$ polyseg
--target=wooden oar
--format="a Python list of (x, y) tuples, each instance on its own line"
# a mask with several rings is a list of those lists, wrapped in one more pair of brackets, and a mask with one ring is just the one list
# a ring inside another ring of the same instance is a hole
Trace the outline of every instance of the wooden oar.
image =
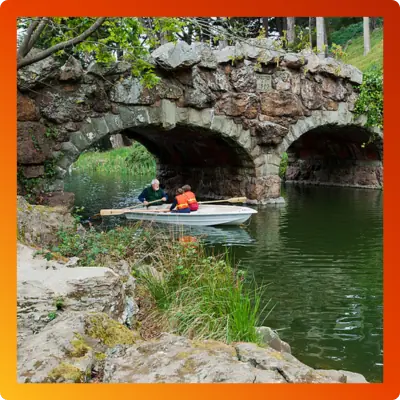
[(149, 204), (145, 205), (141, 203), (141, 204), (129, 207), (126, 208), (130, 209), (133, 209), (143, 207), (148, 205), (151, 204), (162, 201), (161, 199), (157, 199), (159, 200), (155, 200), (147, 203)]
[[(99, 215), (103, 216), (108, 215), (120, 215), (130, 211), (130, 210), (141, 207), (145, 207), (145, 205), (144, 204), (140, 204), (138, 205), (137, 205), (129, 207), (122, 209), (110, 209), (100, 210), (100, 214), (96, 214), (95, 216)], [(153, 203), (160, 202), (161, 200), (162, 199), (157, 199), (159, 200), (156, 200), (149, 202), (146, 206)], [(147, 210), (142, 210), (145, 211), (149, 211)]]
[(222, 202), (237, 203), (243, 203), (248, 199), (245, 197), (235, 197), (237, 198), (233, 198), (221, 200), (206, 201), (198, 202), (198, 204), (205, 204)]
[[(108, 209), (100, 210), (100, 215), (103, 216), (116, 215), (120, 215), (131, 212), (132, 208), (125, 208), (123, 209)], [(242, 203), (246, 201), (248, 199), (245, 197), (235, 197), (237, 198), (233, 198), (221, 200), (207, 201), (203, 202), (199, 202), (199, 204), (216, 203), (221, 202), (238, 203)], [(167, 212), (170, 210), (168, 209), (156, 209), (154, 210), (139, 210), (135, 212)], [(156, 202), (160, 200), (157, 200), (153, 202)]]

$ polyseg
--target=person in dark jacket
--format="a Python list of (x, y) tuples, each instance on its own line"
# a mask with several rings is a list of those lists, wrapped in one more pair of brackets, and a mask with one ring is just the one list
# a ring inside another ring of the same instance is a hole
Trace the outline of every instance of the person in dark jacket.
[(152, 202), (156, 200), (160, 200), (159, 202), (155, 202), (150, 205), (161, 205), (162, 203), (167, 201), (168, 197), (164, 190), (160, 188), (160, 184), (158, 180), (157, 179), (153, 179), (150, 186), (144, 189), (140, 195), (138, 197), (139, 201), (143, 203), (143, 204), (147, 206), (150, 202)]

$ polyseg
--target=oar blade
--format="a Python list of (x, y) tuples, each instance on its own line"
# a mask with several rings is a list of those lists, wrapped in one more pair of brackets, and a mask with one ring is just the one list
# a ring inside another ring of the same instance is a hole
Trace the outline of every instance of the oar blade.
[(245, 197), (237, 197), (235, 198), (227, 199), (228, 202), (233, 203), (243, 203), (247, 201), (247, 198)]
[(102, 209), (104, 210), (100, 210), (100, 215), (103, 216), (121, 215), (125, 213), (130, 210), (122, 209)]

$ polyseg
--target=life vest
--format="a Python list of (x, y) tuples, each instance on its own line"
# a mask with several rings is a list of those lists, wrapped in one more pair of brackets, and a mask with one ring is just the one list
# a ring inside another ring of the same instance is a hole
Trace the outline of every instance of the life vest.
[(187, 208), (189, 208), (189, 207), (186, 196), (182, 194), (176, 196), (177, 204), (176, 208), (179, 210)]
[(190, 191), (188, 191), (183, 194), (186, 196), (189, 206), (192, 211), (196, 211), (198, 208), (198, 203), (197, 201), (194, 193)]

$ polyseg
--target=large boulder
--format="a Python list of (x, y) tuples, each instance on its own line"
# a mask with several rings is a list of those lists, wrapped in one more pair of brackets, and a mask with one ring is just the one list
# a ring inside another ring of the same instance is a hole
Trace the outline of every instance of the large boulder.
[(32, 164), (37, 165), (42, 163), (51, 156), (52, 144), (51, 140), (46, 135), (46, 126), (39, 122), (25, 121), (18, 121), (17, 126), (17, 160), (19, 164)]
[(277, 332), (268, 327), (263, 326), (257, 328), (257, 333), (259, 336), (262, 342), (269, 346), (275, 350), (282, 352), (291, 353), (291, 348), (289, 344), (280, 339), (280, 338)]
[(239, 343), (232, 345), (210, 340), (201, 341), (193, 340), (165, 333), (157, 340), (143, 341), (137, 332), (130, 330), (102, 313), (78, 312), (66, 312), (49, 324), (39, 333), (22, 342), (18, 347), (18, 379), (19, 383), (50, 382), (89, 382), (100, 381), (106, 383), (340, 383), (355, 382), (366, 383), (365, 378), (359, 374), (345, 371), (323, 370), (315, 370), (305, 365), (288, 353), (277, 351), (269, 347), (262, 347), (249, 343)]
[(51, 207), (57, 207), (61, 206), (66, 208), (68, 211), (72, 211), (72, 210), (74, 206), (75, 198), (75, 194), (71, 192), (48, 192), (50, 193), (45, 193), (43, 196), (43, 205), (45, 205)]
[[(60, 69), (60, 63), (50, 56), (42, 60), (22, 68), (18, 70), (17, 77), (17, 85), (20, 90), (28, 90), (33, 88), (37, 86), (42, 86), (45, 81), (59, 77)], [(41, 52), (43, 50), (36, 49), (32, 49), (29, 54), (29, 56), (33, 56)]]
[(182, 41), (178, 41), (177, 43), (170, 42), (161, 46), (154, 51), (153, 51), (151, 55), (155, 63), (160, 67), (167, 70), (171, 69), (184, 68), (188, 68), (200, 62), (201, 58), (201, 53), (197, 51), (195, 46), (189, 46), (186, 42)]
[(128, 105), (149, 104), (153, 104), (155, 101), (155, 90), (150, 90), (143, 86), (138, 79), (134, 78), (129, 78), (116, 83), (111, 90), (110, 95), (110, 99), (115, 102)]
[(92, 377), (92, 371), (100, 360), (104, 359), (106, 349), (110, 346), (133, 344), (139, 339), (139, 335), (101, 313), (79, 312), (67, 312), (47, 325), (39, 334), (30, 337), (19, 346), (17, 354), (18, 362), (18, 383), (63, 382), (81, 383), (90, 381)]
[(40, 117), (39, 113), (34, 100), (27, 96), (22, 94), (23, 93), (18, 92), (17, 99), (17, 121), (38, 121)]
[(61, 228), (66, 229), (72, 228), (83, 229), (80, 225), (77, 225), (75, 220), (68, 211), (66, 207), (59, 206), (57, 207), (50, 207), (39, 205), (31, 205), (21, 196), (17, 196), (17, 215), (18, 237), (19, 240), (27, 244), (42, 246), (54, 244), (57, 242), (57, 233)]
[(59, 77), (60, 81), (76, 81), (80, 80), (83, 75), (83, 69), (81, 64), (77, 59), (72, 56), (70, 56), (66, 63), (61, 67), (61, 72)]
[[(117, 346), (108, 350), (104, 366), (104, 382), (111, 383), (245, 383), (343, 383), (347, 382), (346, 372), (338, 371), (317, 371), (305, 365), (290, 354), (248, 343), (240, 343), (234, 346), (210, 340), (202, 341), (196, 341), (164, 333), (159, 340), (148, 342), (139, 342), (131, 346)], [(349, 373), (350, 381), (360, 381), (364, 379), (361, 375)]]
[[(17, 317), (18, 321), (18, 334), (20, 341), (26, 337), (39, 332), (55, 317), (61, 312), (70, 311), (83, 311), (102, 312), (121, 322), (126, 322), (126, 316), (132, 317), (126, 310), (127, 306), (131, 307), (130, 301), (127, 302), (127, 293), (132, 300), (134, 287), (131, 281), (127, 287), (128, 279), (123, 279), (116, 273), (109, 268), (97, 267), (87, 267), (71, 268), (69, 260), (49, 261), (41, 256), (35, 254), (35, 249), (22, 244), (18, 243), (17, 269), (18, 279), (17, 291), (18, 307)], [(135, 306), (132, 312), (136, 312)]]
[(211, 341), (198, 342), (165, 333), (159, 340), (139, 343), (133, 346), (119, 346), (107, 352), (104, 369), (104, 382), (109, 383), (220, 383), (259, 383), (263, 382), (278, 383), (286, 382), (277, 371), (257, 369), (249, 363), (245, 363), (238, 360), (234, 347), (219, 342)]
[[(249, 363), (262, 370), (267, 370), (278, 371), (281, 377), (288, 383), (347, 383), (348, 379), (345, 372), (334, 371), (316, 370), (302, 363), (292, 355), (286, 352), (278, 352), (271, 348), (263, 348), (251, 343), (240, 343), (235, 346), (238, 359), (243, 362)], [(352, 373), (351, 380), (354, 381), (358, 378), (360, 381), (365, 379), (362, 375)]]

